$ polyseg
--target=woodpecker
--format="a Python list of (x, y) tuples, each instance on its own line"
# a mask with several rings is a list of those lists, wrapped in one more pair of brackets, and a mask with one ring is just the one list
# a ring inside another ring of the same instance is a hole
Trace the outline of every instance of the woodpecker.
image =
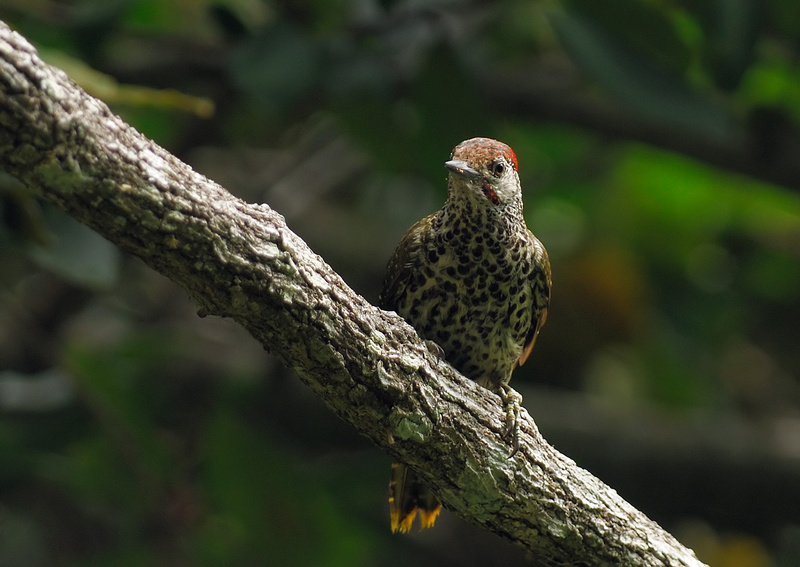
[[(472, 138), (457, 145), (444, 165), (448, 171), (448, 198), (441, 209), (413, 225), (404, 235), (389, 261), (379, 301), (380, 308), (396, 312), (412, 325), (423, 339), (434, 342), (442, 349), (445, 359), (464, 375), (500, 395), (506, 410), (505, 436), (511, 443), (511, 458), (519, 448), (518, 422), (522, 397), (509, 386), (512, 370), (525, 362), (547, 317), (552, 282), (549, 258), (545, 248), (525, 224), (517, 157), (508, 145), (489, 138)], [(432, 527), (441, 509), (441, 501), (417, 476), (413, 470), (400, 463), (393, 463), (390, 484), (390, 518), (392, 532), (409, 532), (418, 511), (422, 528)]]

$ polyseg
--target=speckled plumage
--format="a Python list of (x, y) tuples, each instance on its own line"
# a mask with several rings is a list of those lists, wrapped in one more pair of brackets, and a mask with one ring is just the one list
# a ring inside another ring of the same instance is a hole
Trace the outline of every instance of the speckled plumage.
[[(410, 323), (422, 337), (439, 345), (448, 361), (465, 376), (500, 394), (508, 407), (508, 430), (512, 437), (513, 453), (518, 445), (516, 423), (520, 398), (508, 385), (513, 369), (527, 359), (546, 316), (550, 298), (551, 272), (546, 249), (525, 226), (516, 155), (506, 144), (486, 138), (473, 138), (456, 146), (446, 166), (450, 172), (448, 183), (448, 198), (442, 209), (418, 222), (407, 231), (390, 260), (379, 303), (382, 308), (395, 311)], [(417, 510), (421, 511), (423, 527), (432, 526), (441, 504), (432, 509), (430, 491), (420, 486), (413, 472), (396, 463), (393, 469), (390, 497), (393, 531), (406, 531), (410, 528)]]

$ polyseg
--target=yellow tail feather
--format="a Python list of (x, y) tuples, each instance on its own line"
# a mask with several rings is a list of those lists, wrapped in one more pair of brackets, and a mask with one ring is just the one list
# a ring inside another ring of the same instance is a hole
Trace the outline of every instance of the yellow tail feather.
[(437, 517), (441, 510), (441, 503), (431, 490), (418, 479), (416, 474), (406, 466), (399, 463), (393, 463), (389, 489), (389, 500), (391, 528), (393, 533), (407, 533), (411, 528), (418, 511), (420, 516), (421, 529), (433, 527)]
[(427, 510), (419, 509), (421, 525), (421, 529), (429, 528), (433, 527), (438, 516), (443, 506), (439, 504), (434, 510)]

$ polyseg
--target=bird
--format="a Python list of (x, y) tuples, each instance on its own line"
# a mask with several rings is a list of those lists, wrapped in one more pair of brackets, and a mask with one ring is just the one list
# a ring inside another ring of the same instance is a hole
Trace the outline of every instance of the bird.
[[(395, 312), (407, 321), (425, 341), (434, 343), (447, 362), (465, 376), (500, 395), (505, 408), (506, 420), (503, 436), (511, 443), (510, 459), (519, 449), (519, 417), (522, 398), (509, 384), (513, 370), (527, 360), (547, 317), (552, 284), (550, 261), (546, 249), (527, 227), (523, 214), (523, 201), (516, 154), (508, 145), (493, 139), (480, 137), (466, 140), (455, 146), (444, 165), (448, 172), (448, 196), (442, 208), (414, 224), (403, 236), (388, 263), (379, 300), (381, 309)], [(432, 527), (442, 507), (441, 500), (419, 478), (414, 470), (401, 463), (393, 463), (389, 498), (391, 531), (408, 533), (418, 512), (422, 529)]]

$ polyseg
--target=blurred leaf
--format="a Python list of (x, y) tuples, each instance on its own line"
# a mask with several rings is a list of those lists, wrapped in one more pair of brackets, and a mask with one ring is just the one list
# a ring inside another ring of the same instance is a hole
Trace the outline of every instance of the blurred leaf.
[(745, 103), (750, 107), (776, 107), (790, 116), (796, 121), (800, 121), (800, 75), (792, 62), (774, 56), (768, 60), (756, 62), (752, 65), (743, 79), (739, 93)]
[(203, 35), (211, 31), (211, 20), (208, 16), (209, 4), (214, 0), (195, 0), (191, 1), (179, 0), (134, 0), (126, 14), (125, 27), (149, 34), (155, 33), (165, 35), (184, 34), (194, 36)]
[[(421, 174), (427, 179), (440, 180), (439, 189), (444, 195), (446, 177), (443, 164), (448, 158), (450, 150), (462, 140), (475, 136), (492, 136), (491, 127), (498, 128), (492, 122), (493, 115), (483, 107), (459, 62), (449, 50), (441, 49), (433, 52), (426, 58), (413, 87), (405, 98), (389, 99), (385, 97), (361, 97), (344, 100), (336, 106), (337, 114), (351, 135), (368, 148), (383, 170), (408, 174)], [(387, 131), (394, 134), (387, 137)]]
[(731, 134), (732, 126), (730, 118), (723, 108), (710, 99), (694, 91), (681, 77), (660, 65), (647, 55), (629, 48), (592, 21), (581, 16), (567, 11), (560, 11), (551, 13), (551, 21), (565, 48), (577, 64), (617, 97), (620, 101), (656, 121), (676, 129), (698, 133), (716, 139), (721, 139)]
[(800, 41), (800, 4), (795, 0), (770, 0), (769, 2), (765, 2), (767, 15), (769, 19), (767, 23), (769, 29), (774, 29), (780, 34), (785, 35), (790, 39), (796, 42)]
[(275, 7), (265, 2), (255, 2), (247, 0), (209, 0), (208, 14), (210, 18), (222, 32), (229, 41), (238, 41), (256, 33), (258, 29), (262, 28), (275, 18)]
[(136, 3), (136, 0), (80, 0), (71, 3), (71, 16), (75, 24), (82, 30), (99, 30), (114, 31), (113, 27), (131, 6)]
[(29, 252), (32, 259), (40, 265), (77, 284), (96, 289), (108, 288), (116, 284), (121, 262), (121, 253), (114, 245), (84, 225), (52, 207), (44, 208), (43, 216), (50, 234), (46, 246), (32, 245)]
[(334, 57), (326, 64), (324, 75), (325, 89), (331, 96), (343, 101), (348, 99), (369, 98), (373, 100), (389, 96), (395, 80), (391, 67), (387, 62), (386, 58), (370, 50), (359, 49), (355, 46), (347, 42), (333, 44)]
[(549, 40), (552, 32), (546, 16), (547, 3), (535, 2), (515, 1), (517, 2), (506, 2), (498, 25), (489, 26), (486, 30), (493, 56), (504, 63), (529, 61), (531, 56), (541, 44)]
[[(615, 232), (657, 272), (657, 283), (670, 315), (678, 318), (686, 333), (693, 333), (707, 342), (719, 339), (745, 327), (743, 316), (755, 308), (752, 301), (757, 297), (784, 303), (797, 299), (800, 288), (800, 269), (797, 262), (800, 238), (800, 196), (738, 176), (721, 174), (714, 169), (683, 157), (663, 154), (641, 146), (633, 146), (627, 150), (610, 185), (618, 195), (607, 203), (610, 211), (607, 215)], [(731, 293), (743, 294), (752, 299), (744, 302), (735, 300)]]
[(227, 39), (233, 41), (240, 40), (248, 35), (251, 30), (249, 22), (246, 22), (231, 6), (219, 3), (215, 3), (210, 8), (210, 15)]
[(740, 193), (738, 201), (736, 221), (739, 228), (747, 235), (768, 246), (785, 252), (796, 257), (800, 256), (800, 195), (768, 185), (739, 178), (734, 178), (747, 190)]
[(743, 268), (745, 282), (753, 293), (762, 298), (785, 305), (797, 301), (800, 296), (800, 263), (796, 258), (780, 252), (764, 252), (753, 256)]
[(117, 529), (129, 530), (145, 518), (153, 502), (153, 494), (143, 489), (135, 467), (132, 467), (129, 461), (120, 457), (119, 447), (104, 436), (87, 436), (71, 444), (60, 454), (46, 455), (40, 458), (39, 475), (60, 486), (70, 497), (78, 508), (108, 514), (108, 521), (112, 520)]
[(618, 195), (607, 204), (613, 212), (607, 213), (615, 229), (634, 230), (626, 239), (647, 248), (646, 256), (653, 261), (682, 263), (697, 245), (717, 237), (725, 231), (736, 230), (752, 238), (775, 243), (788, 250), (797, 239), (800, 228), (800, 199), (797, 195), (739, 176), (721, 173), (715, 169), (685, 157), (656, 151), (641, 145), (632, 145), (622, 155), (611, 185)]
[(623, 235), (625, 240), (634, 244), (649, 262), (683, 270), (686, 260), (698, 244), (712, 240), (731, 225), (736, 191), (729, 183), (722, 183), (714, 170), (681, 156), (666, 155), (638, 145), (631, 147), (622, 155), (611, 185), (619, 195), (609, 205), (613, 211), (609, 218), (616, 228), (632, 232)]
[[(485, 107), (474, 88), (468, 73), (456, 53), (448, 49), (439, 48), (431, 52), (417, 76), (411, 98), (412, 104), (417, 110), (417, 129), (409, 131), (414, 135), (413, 144), (414, 156), (413, 167), (424, 164), (428, 166), (426, 174), (430, 179), (445, 179), (444, 163), (449, 157), (449, 153), (460, 141), (476, 136), (496, 136), (498, 117)], [(401, 114), (395, 117), (401, 127), (407, 127)], [(443, 181), (439, 186), (444, 189)]]
[(4, 506), (0, 508), (0, 566), (19, 567), (43, 567), (48, 564), (44, 543), (46, 539), (41, 531), (41, 527), (35, 520), (17, 512), (11, 508)]
[(671, 340), (666, 340), (657, 345), (653, 345), (653, 350), (645, 355), (646, 367), (644, 373), (651, 398), (661, 404), (678, 409), (708, 406), (713, 399), (708, 380), (702, 379), (698, 370), (693, 368), (690, 361), (692, 353), (687, 351), (679, 341)]
[(0, 424), (0, 486), (11, 484), (19, 476), (25, 475), (31, 465), (33, 450), (25, 435), (27, 432), (25, 428), (12, 423), (10, 419), (5, 419)]
[(315, 31), (326, 33), (337, 32), (349, 25), (352, 16), (352, 12), (355, 3), (351, 0), (316, 0), (311, 2), (307, 2), (308, 10), (311, 14), (312, 26)]
[(134, 0), (80, 0), (69, 5), (70, 22), (75, 29), (75, 42), (82, 56), (92, 60), (96, 58), (108, 39), (116, 32), (125, 14), (130, 6), (135, 3)]
[(333, 508), (327, 495), (309, 476), (294, 468), (287, 458), (228, 410), (223, 410), (210, 421), (205, 440), (204, 451), (206, 492), (211, 514), (209, 522), (198, 534), (199, 550), (209, 565), (263, 563), (278, 565), (362, 565), (367, 549), (367, 542), (350, 529), (339, 511)]
[(637, 0), (606, 0), (599, 2), (592, 0), (565, 0), (565, 4), (571, 13), (577, 14), (595, 23), (616, 40), (627, 45), (631, 50), (642, 54), (657, 64), (682, 73), (689, 65), (691, 54), (666, 11), (659, 4)]
[[(797, 241), (800, 236), (800, 196), (747, 178), (722, 172), (686, 157), (658, 152), (644, 146), (635, 145), (629, 147), (622, 156), (611, 184), (621, 195), (609, 204), (613, 209), (615, 226), (622, 228), (627, 214), (635, 215), (633, 221), (641, 232), (630, 237), (633, 242), (641, 242), (644, 233), (656, 234), (656, 240), (653, 244), (665, 254), (679, 253), (683, 257), (698, 244), (725, 231), (734, 230), (748, 237), (794, 254), (798, 253)], [(670, 236), (670, 246), (663, 246), (664, 236)], [(649, 257), (657, 251), (650, 250)]]
[(172, 561), (164, 562), (164, 558), (157, 555), (157, 546), (150, 545), (147, 541), (141, 540), (128, 541), (105, 552), (90, 556), (85, 556), (75, 562), (63, 562), (65, 566), (84, 567), (139, 567), (147, 565), (153, 565), (176, 564)]
[(0, 237), (4, 237), (7, 231), (12, 240), (19, 240), (24, 242), (31, 241), (44, 246), (48, 241), (47, 232), (39, 202), (34, 193), (14, 178), (4, 173), (0, 173), (0, 229)]
[(45, 61), (65, 71), (74, 81), (91, 95), (96, 97), (111, 105), (121, 105), (162, 108), (192, 113), (202, 118), (210, 118), (214, 112), (214, 102), (208, 98), (192, 96), (173, 89), (156, 89), (135, 85), (121, 85), (113, 77), (97, 71), (79, 59), (72, 57), (61, 51), (39, 49), (40, 53)]
[(761, 30), (763, 9), (761, 0), (706, 0), (699, 3), (701, 16), (700, 20), (706, 35), (704, 46), (706, 64), (717, 85), (724, 90), (731, 91), (737, 88), (743, 76), (752, 62), (754, 49)]
[(259, 104), (265, 112), (272, 114), (283, 112), (305, 95), (310, 94), (318, 80), (320, 71), (320, 60), (317, 47), (311, 38), (298, 29), (285, 22), (267, 29), (258, 35), (246, 39), (236, 46), (231, 55), (230, 71), (235, 85)]
[(152, 496), (160, 491), (176, 473), (173, 455), (161, 434), (154, 414), (160, 401), (158, 392), (146, 386), (162, 382), (149, 375), (160, 367), (157, 361), (163, 361), (165, 352), (175, 356), (174, 342), (154, 335), (146, 336), (135, 334), (127, 340), (105, 351), (74, 345), (69, 350), (68, 365), (86, 405), (101, 427), (101, 431), (109, 446), (117, 451), (115, 459), (121, 462), (138, 483), (142, 493)]

